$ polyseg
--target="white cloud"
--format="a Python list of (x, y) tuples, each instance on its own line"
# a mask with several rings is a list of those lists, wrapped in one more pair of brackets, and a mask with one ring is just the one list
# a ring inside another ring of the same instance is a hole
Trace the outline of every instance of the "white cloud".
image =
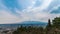
[(56, 17), (59, 17), (60, 15), (60, 14), (51, 14), (50, 11), (47, 11), (48, 6), (49, 6), (52, 1), (53, 0), (45, 0), (42, 4), (41, 6), (33, 8), (28, 8), (23, 10), (22, 13), (20, 11), (16, 12), (22, 15), (22, 19), (26, 21), (27, 20), (31, 21), (29, 20), (33, 21), (36, 21), (47, 22), (49, 18), (50, 20), (51, 18), (51, 20)]
[(15, 23), (19, 21), (19, 18), (8, 12), (7, 11), (9, 10), (0, 10), (0, 24), (4, 24)]
[(55, 10), (59, 9), (60, 5), (56, 5), (58, 6), (54, 6), (50, 11), (51, 13), (54, 9)]
[(16, 16), (9, 12), (12, 12), (3, 4), (2, 0), (0, 0), (0, 24), (7, 24), (16, 23), (21, 21), (19, 17)]
[[(6, 9), (8, 8), (0, 10), (0, 24), (5, 24), (16, 23), (24, 21), (34, 21), (47, 22), (50, 17), (51, 20), (57, 16), (58, 18), (60, 15), (60, 14), (51, 14), (50, 11), (47, 11), (48, 6), (49, 6), (52, 1), (53, 0), (43, 0), (42, 6), (41, 4), (39, 7), (34, 7), (35, 2), (36, 4), (35, 0), (29, 0), (33, 3), (25, 9), (21, 11), (16, 8), (15, 9), (16, 13), (20, 14), (19, 15), (19, 16), (14, 15), (9, 12), (11, 11)], [(7, 7), (3, 5), (3, 9), (5, 7)]]
[(22, 5), (23, 8), (32, 8), (36, 2), (36, 0), (17, 0), (20, 7)]

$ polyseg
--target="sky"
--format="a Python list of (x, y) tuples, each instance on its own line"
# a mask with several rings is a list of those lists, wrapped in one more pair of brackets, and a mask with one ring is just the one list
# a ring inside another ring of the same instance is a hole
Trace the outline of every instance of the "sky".
[(48, 22), (48, 18), (49, 19), (53, 20), (55, 17), (60, 17), (60, 0), (0, 0), (0, 24), (7, 24), (16, 23), (20, 23), (26, 21), (37, 21), (44, 22)]

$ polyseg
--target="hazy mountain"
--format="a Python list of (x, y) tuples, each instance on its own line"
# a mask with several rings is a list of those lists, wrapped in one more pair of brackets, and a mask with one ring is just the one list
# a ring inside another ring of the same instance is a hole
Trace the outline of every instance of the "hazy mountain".
[(0, 27), (7, 28), (5, 27), (11, 28), (9, 27), (13, 28), (23, 25), (23, 26), (27, 26), (31, 25), (36, 26), (46, 26), (48, 24), (44, 22), (34, 21), (25, 21), (20, 23), (8, 24), (0, 24)]

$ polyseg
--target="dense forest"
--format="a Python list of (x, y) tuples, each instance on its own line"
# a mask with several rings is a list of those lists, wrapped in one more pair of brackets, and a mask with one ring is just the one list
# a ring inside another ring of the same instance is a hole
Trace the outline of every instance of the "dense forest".
[(53, 19), (51, 23), (50, 19), (48, 19), (48, 23), (46, 27), (45, 28), (40, 26), (41, 27), (36, 27), (38, 26), (35, 27), (31, 26), (25, 27), (27, 26), (23, 27), (22, 24), (20, 28), (19, 26), (16, 31), (13, 32), (13, 34), (60, 34), (60, 17), (57, 17)]

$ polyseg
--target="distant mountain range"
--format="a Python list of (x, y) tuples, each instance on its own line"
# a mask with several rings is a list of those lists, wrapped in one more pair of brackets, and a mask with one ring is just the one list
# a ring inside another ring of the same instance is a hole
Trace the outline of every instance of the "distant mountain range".
[(25, 21), (19, 24), (25, 24), (30, 25), (28, 24), (37, 25), (46, 25), (48, 24), (44, 22), (34, 21)]
[(46, 26), (48, 24), (44, 22), (34, 21), (24, 21), (24, 22), (12, 24), (0, 24), (0, 27), (17, 27), (22, 25), (26, 26), (29, 25), (27, 26), (31, 25), (35, 26), (35, 25), (39, 26), (37, 25), (42, 26)]

